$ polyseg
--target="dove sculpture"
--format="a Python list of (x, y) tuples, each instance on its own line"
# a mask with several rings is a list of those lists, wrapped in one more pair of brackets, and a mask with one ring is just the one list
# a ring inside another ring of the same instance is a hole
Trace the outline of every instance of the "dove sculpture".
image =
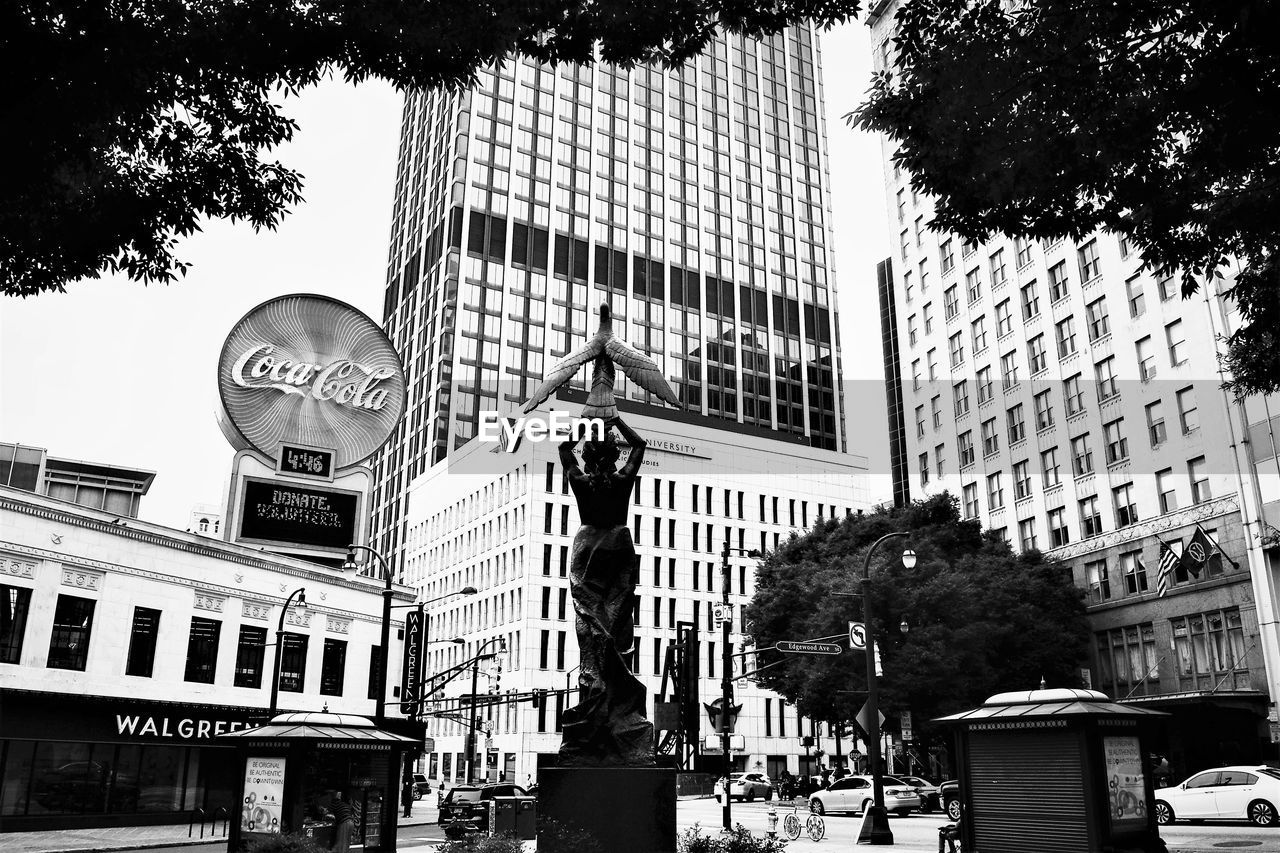
[(543, 381), (524, 404), (521, 411), (528, 413), (550, 397), (561, 386), (569, 382), (583, 365), (592, 363), (590, 391), (582, 413), (583, 418), (599, 418), (607, 420), (617, 416), (617, 408), (613, 390), (615, 375), (615, 364), (635, 384), (670, 404), (679, 408), (681, 404), (655, 361), (615, 336), (612, 327), (610, 310), (607, 304), (601, 304), (599, 329), (586, 345), (553, 367)]

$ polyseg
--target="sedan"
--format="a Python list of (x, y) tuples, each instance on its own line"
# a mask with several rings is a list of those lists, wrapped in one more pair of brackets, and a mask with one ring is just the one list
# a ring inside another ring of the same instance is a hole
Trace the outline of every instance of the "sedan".
[[(765, 774), (757, 772), (731, 774), (729, 781), (729, 793), (730, 799), (753, 801), (758, 797), (765, 799), (772, 799), (773, 784)], [(714, 791), (717, 801), (721, 801), (724, 790), (724, 780), (720, 779), (715, 783)]]
[(1157, 822), (1165, 826), (1179, 819), (1201, 820), (1206, 819), (1246, 819), (1257, 826), (1271, 826), (1277, 823), (1277, 807), (1280, 803), (1280, 771), (1270, 767), (1253, 765), (1224, 767), (1197, 773), (1179, 785), (1157, 789), (1154, 796)]
[[(865, 813), (866, 809), (874, 803), (873, 780), (871, 776), (849, 776), (833, 782), (829, 788), (815, 792), (809, 797), (810, 811), (819, 815), (835, 812), (850, 812)], [(904, 817), (921, 807), (921, 800), (910, 785), (894, 777), (882, 776), (884, 803), (887, 810)]]
[(912, 788), (921, 799), (920, 810), (922, 814), (941, 809), (940, 790), (938, 786), (921, 777), (911, 776), (899, 776), (897, 778)]
[(958, 780), (950, 780), (944, 782), (939, 786), (941, 806), (950, 820), (958, 822), (961, 818), (963, 809)]

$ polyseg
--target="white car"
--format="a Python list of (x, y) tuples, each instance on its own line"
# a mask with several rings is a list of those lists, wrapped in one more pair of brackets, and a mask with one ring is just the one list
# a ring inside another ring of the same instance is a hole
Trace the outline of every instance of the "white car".
[[(874, 803), (873, 781), (871, 776), (848, 776), (833, 782), (830, 787), (813, 793), (809, 798), (810, 812), (821, 815), (831, 812), (852, 812), (865, 813), (866, 809)], [(920, 808), (921, 799), (911, 786), (894, 777), (882, 776), (884, 804), (888, 811), (904, 816)]]
[(1166, 825), (1180, 819), (1222, 819), (1247, 820), (1256, 825), (1269, 826), (1276, 825), (1280, 803), (1280, 770), (1265, 766), (1252, 765), (1223, 767), (1198, 773), (1178, 785), (1157, 789), (1154, 794), (1157, 823)]
[[(752, 801), (759, 797), (763, 799), (772, 799), (773, 784), (765, 774), (757, 772), (747, 773), (734, 773), (730, 778), (729, 794), (731, 799)], [(724, 789), (724, 779), (717, 781), (714, 787), (714, 791), (717, 801), (721, 801)]]

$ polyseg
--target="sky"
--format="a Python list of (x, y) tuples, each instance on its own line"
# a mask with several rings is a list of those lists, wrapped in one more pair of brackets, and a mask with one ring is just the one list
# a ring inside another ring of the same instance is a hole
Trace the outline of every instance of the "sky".
[[(354, 87), (333, 79), (285, 103), (301, 129), (275, 156), (305, 176), (304, 199), (274, 231), (255, 232), (247, 225), (215, 220), (179, 244), (178, 256), (193, 265), (185, 277), (170, 285), (145, 285), (120, 277), (78, 282), (64, 292), (26, 298), (6, 297), (0, 303), (0, 440), (46, 448), (52, 456), (128, 466), (157, 472), (154, 484), (141, 503), (141, 518), (185, 530), (195, 504), (221, 505), (225, 499), (234, 452), (217, 427), (216, 364), (223, 340), (236, 322), (258, 304), (279, 295), (303, 292), (338, 297), (380, 321), (393, 196), (401, 97), (388, 83), (370, 82)], [(858, 105), (869, 84), (870, 54), (867, 27), (856, 21), (822, 35), (823, 69), (835, 241), (834, 250), (844, 370), (849, 403), (849, 450), (870, 457), (872, 501), (890, 498), (875, 265), (890, 252), (878, 139), (850, 128), (842, 117)]]

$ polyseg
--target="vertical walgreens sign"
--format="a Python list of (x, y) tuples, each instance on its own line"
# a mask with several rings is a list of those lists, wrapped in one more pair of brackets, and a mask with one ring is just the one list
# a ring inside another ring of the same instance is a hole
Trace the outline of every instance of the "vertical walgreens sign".
[(402, 715), (411, 716), (416, 715), (422, 687), (423, 657), (425, 653), (425, 610), (420, 604), (416, 609), (410, 610), (407, 615), (405, 628), (401, 693), (402, 701), (400, 707)]

